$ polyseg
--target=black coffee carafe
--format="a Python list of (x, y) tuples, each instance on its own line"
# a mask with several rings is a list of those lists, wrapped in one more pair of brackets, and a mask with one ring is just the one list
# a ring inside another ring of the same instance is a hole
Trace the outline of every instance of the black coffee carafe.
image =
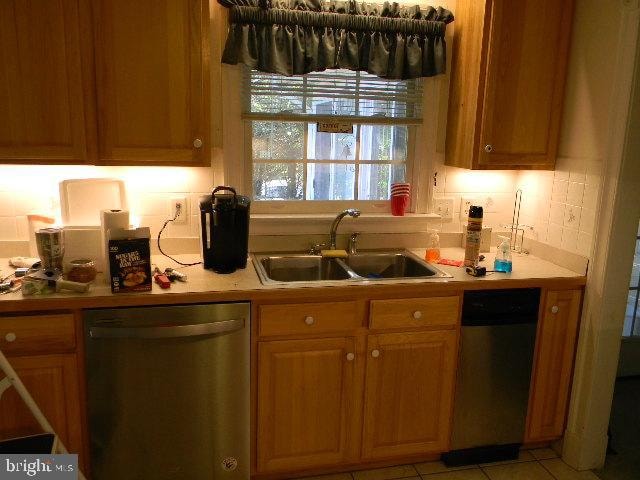
[(245, 268), (247, 263), (248, 249), (249, 219), (250, 200), (247, 196), (237, 195), (234, 188), (226, 186), (218, 186), (213, 190), (212, 194), (202, 197), (200, 203), (202, 243), (204, 268), (213, 270), (218, 273), (232, 273), (238, 268)]

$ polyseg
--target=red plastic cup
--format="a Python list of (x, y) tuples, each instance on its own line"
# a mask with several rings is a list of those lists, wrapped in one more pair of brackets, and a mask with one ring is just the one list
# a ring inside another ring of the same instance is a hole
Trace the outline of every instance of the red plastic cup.
[(392, 195), (390, 200), (391, 204), (391, 212), (393, 216), (404, 216), (407, 208), (409, 204), (409, 194), (405, 195)]

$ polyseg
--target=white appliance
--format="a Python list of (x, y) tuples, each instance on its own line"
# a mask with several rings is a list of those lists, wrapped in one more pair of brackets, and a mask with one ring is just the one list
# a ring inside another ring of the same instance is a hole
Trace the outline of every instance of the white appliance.
[(59, 183), (60, 194), (61, 218), (64, 226), (101, 226), (101, 211), (113, 209), (124, 210), (128, 209), (125, 184), (122, 180), (106, 178), (96, 178), (92, 179), (77, 179), (65, 180)]

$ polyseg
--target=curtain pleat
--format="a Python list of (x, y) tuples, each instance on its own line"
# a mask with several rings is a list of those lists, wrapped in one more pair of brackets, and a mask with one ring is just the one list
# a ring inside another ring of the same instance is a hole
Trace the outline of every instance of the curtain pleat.
[(423, 10), (418, 6), (401, 6), (396, 3), (373, 4), (331, 0), (219, 0), (221, 4), (230, 9), (230, 28), (222, 58), (223, 64), (244, 64), (259, 71), (290, 76), (339, 68), (366, 72), (388, 79), (407, 79), (434, 76), (445, 72), (446, 64), (445, 27), (454, 17), (447, 9), (428, 7)]

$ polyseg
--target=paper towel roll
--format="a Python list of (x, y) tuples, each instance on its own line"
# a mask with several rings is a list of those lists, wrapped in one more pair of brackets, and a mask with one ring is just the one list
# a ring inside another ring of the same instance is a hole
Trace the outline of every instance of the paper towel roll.
[(109, 267), (108, 245), (109, 237), (109, 230), (116, 229), (129, 229), (129, 210), (101, 210), (101, 233), (102, 243), (103, 261), (105, 277), (109, 283), (109, 276), (110, 278)]

